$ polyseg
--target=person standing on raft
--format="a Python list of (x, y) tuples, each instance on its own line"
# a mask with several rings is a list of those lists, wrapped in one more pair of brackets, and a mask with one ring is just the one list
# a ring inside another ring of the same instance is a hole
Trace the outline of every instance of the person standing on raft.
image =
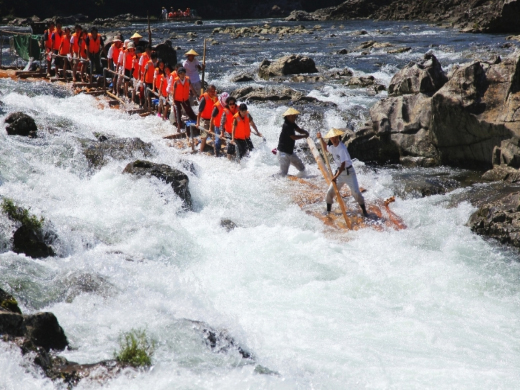
[(234, 115), (234, 119), (232, 127), (232, 138), (231, 143), (236, 145), (236, 151), (238, 159), (239, 160), (246, 156), (251, 148), (249, 145), (250, 141), (251, 127), (254, 129), (255, 133), (258, 137), (263, 137), (261, 133), (258, 130), (251, 116), (248, 111), (246, 104), (243, 103), (239, 105), (238, 113)]
[[(365, 217), (368, 217), (363, 196), (362, 195), (357, 181), (357, 177), (349, 154), (347, 148), (339, 138), (345, 133), (337, 129), (331, 129), (323, 138), (329, 139), (327, 146), (327, 151), (332, 154), (337, 167), (337, 169), (331, 180), (336, 183), (339, 192), (343, 185), (347, 184), (350, 189), (353, 196), (360, 206)], [(329, 187), (326, 195), (327, 213), (331, 212), (332, 205), (335, 192), (332, 182)], [(317, 132), (317, 137), (318, 139), (322, 138), (321, 132)]]
[(199, 71), (202, 71), (204, 68), (195, 57), (200, 55), (192, 49), (185, 53), (186, 59), (182, 64), (184, 69), (194, 88), (198, 93), (190, 98), (190, 103), (192, 106), (196, 104), (197, 98), (199, 95), (202, 87), (201, 80), (199, 75)]
[[(290, 107), (283, 115), (284, 119), (285, 119), (279, 139), (278, 147), (277, 148), (281, 174), (283, 177), (287, 176), (290, 165), (292, 165), (299, 170), (298, 177), (303, 177), (305, 174), (305, 167), (299, 157), (294, 153), (295, 141), (309, 137), (309, 133), (307, 131), (303, 130), (295, 123), (300, 112)], [(303, 135), (296, 135), (296, 132), (297, 132)]]

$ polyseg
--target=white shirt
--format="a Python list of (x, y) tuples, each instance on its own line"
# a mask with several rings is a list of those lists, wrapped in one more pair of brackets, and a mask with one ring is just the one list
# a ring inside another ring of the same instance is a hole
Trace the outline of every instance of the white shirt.
[(191, 83), (195, 83), (200, 81), (200, 79), (197, 66), (201, 66), (199, 62), (196, 58), (191, 62), (186, 59), (183, 63), (183, 66), (186, 70), (186, 74), (190, 79)]
[(327, 148), (328, 152), (332, 154), (337, 168), (338, 169), (340, 168), (342, 163), (345, 162), (345, 168), (346, 168), (352, 165), (352, 162), (349, 154), (347, 148), (344, 143), (340, 141), (337, 147), (333, 145), (331, 145), (327, 146)]
[(114, 46), (110, 46), (107, 56), (108, 59), (112, 59), (113, 57)]

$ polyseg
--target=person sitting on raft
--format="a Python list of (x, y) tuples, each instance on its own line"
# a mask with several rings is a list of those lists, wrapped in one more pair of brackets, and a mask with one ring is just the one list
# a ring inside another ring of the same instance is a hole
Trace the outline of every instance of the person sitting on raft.
[[(300, 112), (290, 107), (283, 115), (284, 119), (277, 149), (279, 162), (280, 166), (281, 176), (287, 176), (290, 165), (292, 165), (299, 170), (298, 177), (303, 177), (305, 174), (305, 166), (298, 156), (294, 153), (295, 141), (309, 137), (309, 133), (307, 131), (303, 130), (295, 123)], [(297, 132), (303, 135), (296, 135)]]
[[(336, 183), (339, 192), (343, 185), (347, 184), (350, 189), (353, 196), (360, 206), (365, 217), (368, 217), (365, 205), (364, 199), (359, 188), (355, 171), (352, 165), (352, 162), (346, 146), (339, 138), (345, 133), (337, 129), (331, 129), (323, 138), (328, 139), (327, 151), (332, 154), (337, 167), (337, 170), (331, 180)], [(326, 195), (327, 213), (331, 212), (332, 205), (335, 193), (335, 190), (331, 182)], [(318, 139), (322, 138), (321, 132), (317, 132), (317, 137)]]
[(231, 143), (236, 145), (238, 151), (237, 159), (239, 160), (246, 156), (253, 147), (249, 145), (250, 141), (251, 127), (255, 130), (255, 135), (262, 137), (262, 134), (258, 130), (251, 116), (248, 111), (247, 106), (245, 103), (240, 104), (238, 113), (234, 115), (234, 118), (232, 130), (232, 138)]
[[(224, 107), (221, 118), (220, 123), (222, 138), (229, 140), (231, 140), (234, 117), (238, 112), (236, 100), (234, 97), (228, 97), (225, 102), (227, 103)], [(226, 152), (229, 160), (231, 160), (233, 153), (230, 152), (230, 148), (234, 146), (228, 142), (228, 147)]]
[(182, 121), (181, 114), (183, 108), (187, 115), (191, 120), (196, 121), (197, 117), (193, 111), (189, 101), (191, 91), (197, 97), (197, 92), (194, 88), (188, 76), (186, 76), (186, 69), (182, 67), (177, 70), (177, 79), (173, 82), (172, 92), (178, 131), (186, 126)]

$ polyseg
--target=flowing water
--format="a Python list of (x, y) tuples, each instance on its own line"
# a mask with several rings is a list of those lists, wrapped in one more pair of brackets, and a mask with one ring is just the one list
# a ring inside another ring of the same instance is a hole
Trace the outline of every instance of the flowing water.
[[(474, 235), (465, 224), (474, 209), (468, 194), (494, 192), (487, 184), (462, 187), (450, 193), (423, 198), (411, 195), (400, 195), (391, 208), (404, 219), (408, 229), (400, 231), (368, 229), (332, 236), (318, 220), (303, 212), (289, 197), (286, 183), (271, 177), (278, 169), (276, 157), (269, 152), (277, 144), (284, 104), (252, 104), (249, 109), (268, 143), (254, 139), (256, 150), (242, 165), (206, 156), (185, 156), (161, 139), (173, 129), (156, 117), (141, 118), (116, 111), (87, 95), (72, 96), (66, 90), (43, 83), (0, 81), (2, 118), (14, 110), (32, 114), (42, 131), (38, 140), (10, 137), (0, 131), (0, 193), (49, 221), (57, 234), (56, 257), (34, 260), (7, 250), (13, 226), (6, 222), (0, 228), (0, 286), (16, 295), (24, 312), (53, 311), (67, 334), (72, 349), (61, 354), (70, 360), (86, 364), (113, 357), (120, 333), (141, 327), (157, 342), (152, 371), (129, 372), (106, 382), (105, 389), (517, 389), (520, 377), (520, 294), (518, 253)], [(469, 35), (421, 24), (364, 22), (324, 23), (316, 33), (260, 43), (256, 38), (232, 40), (227, 36), (216, 36), (221, 45), (209, 47), (208, 77), (221, 91), (240, 87), (228, 80), (240, 70), (254, 70), (263, 58), (274, 58), (285, 53), (306, 53), (322, 68), (351, 68), (359, 75), (372, 74), (385, 85), (399, 68), (432, 48), (446, 69), (475, 57), (491, 57), (490, 50), (505, 55), (504, 36)], [(138, 137), (154, 145), (155, 155), (150, 160), (183, 169), (182, 158), (193, 162), (196, 172), (189, 175), (195, 211), (186, 213), (170, 186), (156, 179), (137, 179), (120, 173), (129, 161), (111, 161), (100, 170), (89, 170), (78, 139), (94, 139), (94, 131), (121, 137)], [(381, 97), (340, 85), (287, 84), (322, 100), (337, 103), (337, 108), (323, 108), (317, 118), (307, 111), (302, 117), (302, 125), (312, 130), (351, 125), (364, 121), (369, 107)], [(465, 173), (454, 169), (373, 168), (356, 161), (359, 183), (367, 189), (366, 202), (390, 196), (403, 189), (411, 178), (436, 174), (452, 177)], [(59, 386), (43, 376), (15, 347), (0, 342), (0, 389), (52, 389)], [(255, 359), (243, 359), (236, 349), (218, 352), (211, 350), (189, 320), (202, 321), (219, 330), (224, 330)], [(331, 51), (354, 47), (370, 38), (413, 47), (411, 52), (392, 56), (381, 52), (332, 56)], [(231, 21), (176, 27), (176, 32), (197, 31), (196, 48), (200, 49), (200, 39), (220, 25), (247, 26), (265, 21)], [(219, 225), (222, 218), (232, 219), (239, 226), (229, 233)], [(77, 389), (101, 388), (100, 383), (83, 381)], [(369, 36), (349, 36), (350, 31), (365, 29)], [(257, 364), (279, 374), (260, 374)], [(186, 49), (193, 43), (180, 39), (175, 43)], [(308, 167), (312, 174), (319, 174), (315, 166)], [(159, 25), (160, 32), (171, 26)]]

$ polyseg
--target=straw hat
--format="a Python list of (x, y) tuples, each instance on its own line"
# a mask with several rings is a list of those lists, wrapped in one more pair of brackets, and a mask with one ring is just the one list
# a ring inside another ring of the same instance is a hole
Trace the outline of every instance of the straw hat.
[(344, 132), (338, 129), (333, 128), (322, 138), (330, 138), (338, 136), (342, 136), (344, 133)]
[(198, 56), (199, 54), (192, 49), (191, 50), (185, 53), (185, 56), (191, 55)]
[(131, 39), (140, 38), (138, 39), (142, 38), (142, 36), (136, 32), (133, 36), (130, 37), (130, 39)]
[(300, 113), (300, 112), (293, 108), (290, 108), (285, 111), (287, 112), (284, 112), (283, 116), (286, 117), (284, 116), (299, 115)]

